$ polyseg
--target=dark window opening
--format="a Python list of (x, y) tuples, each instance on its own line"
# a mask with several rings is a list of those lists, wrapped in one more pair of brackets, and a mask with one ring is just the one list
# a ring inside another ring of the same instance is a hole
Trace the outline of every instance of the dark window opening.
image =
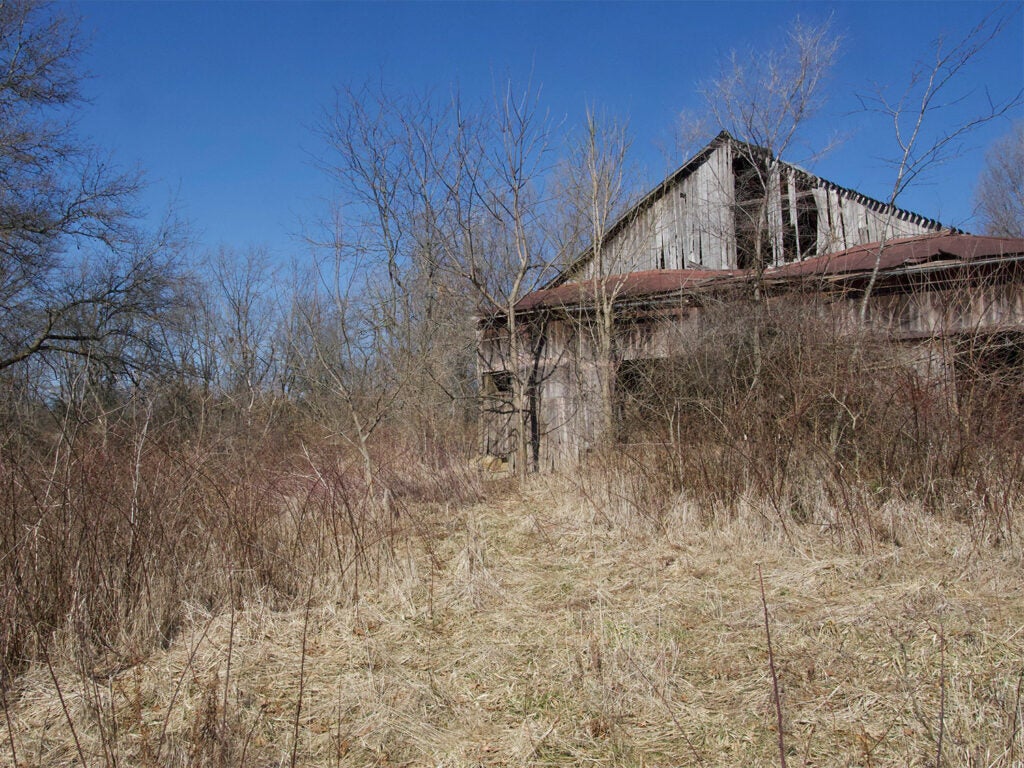
[(959, 340), (954, 355), (958, 399), (963, 405), (969, 402), (978, 407), (971, 409), (991, 416), (1002, 413), (1008, 417), (1010, 412), (1021, 413), (1024, 409), (1024, 332), (1007, 330), (993, 333), (971, 335)]
[(615, 397), (616, 439), (621, 443), (664, 442), (670, 441), (679, 422), (679, 404), (676, 395), (680, 361), (672, 358), (644, 358), (624, 361), (618, 367), (616, 378)]
[(798, 176), (795, 180), (795, 200), (791, 199), (785, 192), (782, 196), (783, 259), (786, 263), (816, 255), (817, 245), (818, 209), (813, 194), (804, 180)]
[(816, 200), (811, 192), (807, 191), (798, 195), (797, 204), (798, 258), (806, 258), (817, 254), (818, 209)]
[(483, 393), (490, 396), (507, 395), (511, 395), (513, 387), (512, 376), (511, 372), (505, 371), (488, 372), (483, 374)]
[(783, 250), (783, 260), (787, 262), (792, 261), (797, 258), (798, 243), (797, 238), (798, 230), (793, 212), (790, 205), (790, 199), (788, 194), (783, 194), (781, 202), (782, 208), (782, 214), (783, 240), (782, 244)]
[(1017, 331), (1004, 331), (992, 333), (975, 335), (961, 340), (956, 351), (958, 365), (964, 372), (980, 378), (991, 378), (1018, 377), (1024, 374), (1024, 333)]
[(736, 240), (736, 266), (740, 269), (751, 269), (755, 267), (759, 254), (763, 266), (770, 257), (771, 248), (768, 229), (765, 219), (765, 187), (763, 181), (764, 169), (759, 169), (745, 156), (734, 157), (733, 163)]

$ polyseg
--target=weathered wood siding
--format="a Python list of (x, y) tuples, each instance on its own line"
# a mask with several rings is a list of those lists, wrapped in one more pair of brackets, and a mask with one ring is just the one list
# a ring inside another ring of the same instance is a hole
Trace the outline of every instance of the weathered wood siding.
[[(588, 453), (598, 438), (601, 421), (601, 394), (596, 336), (585, 318), (553, 312), (541, 322), (532, 323), (532, 332), (545, 334), (544, 345), (523, 345), (535, 352), (519, 362), (519, 374), (534, 390), (528, 402), (532, 417), (525, 420), (530, 431), (531, 465), (544, 471), (562, 467)], [(924, 282), (915, 289), (880, 291), (871, 298), (867, 320), (868, 327), (887, 334), (891, 339), (915, 341), (907, 350), (908, 359), (918, 356), (921, 369), (945, 363), (934, 340), (961, 334), (983, 334), (1007, 328), (1024, 328), (1024, 285), (1019, 278), (968, 282), (961, 285), (932, 286)], [(699, 306), (681, 305), (620, 320), (615, 331), (616, 362), (665, 358), (680, 354), (693, 334), (703, 333)], [(513, 460), (515, 419), (510, 416), (511, 402), (490, 391), (484, 391), (483, 451)], [(830, 315), (834, 327), (854, 330), (860, 326), (858, 297), (781, 295), (769, 301), (791, 302), (807, 299), (823, 317)], [(492, 333), (481, 337), (481, 370), (492, 372), (507, 364), (500, 335)]]
[[(892, 293), (875, 296), (870, 302), (867, 321), (871, 327), (887, 332), (894, 337), (918, 338), (969, 333), (982, 333), (1005, 328), (1024, 328), (1024, 284), (1017, 282), (958, 286), (939, 290), (922, 290), (905, 293)], [(858, 320), (851, 316), (849, 324), (854, 325)], [(848, 311), (853, 314), (852, 306)]]
[(813, 195), (818, 211), (817, 255), (842, 251), (855, 246), (886, 240), (936, 232), (941, 229), (933, 223), (920, 217), (901, 218), (897, 215), (889, 215), (885, 208), (854, 199), (860, 195), (822, 183), (813, 189)]
[[(649, 203), (638, 206), (604, 245), (605, 273), (610, 274), (659, 269), (682, 269), (690, 267), (709, 269), (730, 269), (735, 261), (731, 146), (724, 144), (715, 149), (703, 164), (682, 179), (669, 183)], [(594, 277), (595, 268), (592, 261), (581, 276), (585, 279)]]
[[(702, 163), (682, 177), (666, 180), (622, 219), (603, 244), (604, 275), (663, 269), (735, 269), (741, 266), (737, 254), (737, 218), (734, 161), (737, 155), (731, 142), (723, 142), (713, 149)], [(939, 231), (938, 223), (903, 211), (890, 212), (886, 205), (821, 179), (783, 162), (768, 174), (767, 244), (770, 265), (844, 250), (857, 245)], [(799, 209), (812, 206), (817, 236), (800, 232)], [(598, 265), (592, 260), (572, 275), (572, 279), (591, 279), (597, 276)], [(801, 242), (816, 243), (807, 249), (800, 246)]]

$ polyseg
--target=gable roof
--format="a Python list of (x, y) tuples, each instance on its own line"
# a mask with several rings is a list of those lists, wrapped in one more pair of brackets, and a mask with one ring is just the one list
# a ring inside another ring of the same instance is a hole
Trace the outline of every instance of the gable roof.
[[(770, 156), (769, 150), (734, 138), (723, 129), (711, 141), (664, 179), (615, 220), (603, 236), (602, 243), (607, 241), (629, 225), (643, 212), (667, 194), (678, 183), (684, 180), (693, 173), (721, 146), (728, 143), (743, 148), (749, 156), (759, 155)], [(961, 233), (959, 229), (945, 226), (938, 221), (878, 200), (818, 176), (794, 164), (782, 161), (781, 165), (794, 171), (811, 185), (834, 191), (876, 212), (892, 210), (894, 216), (899, 219), (935, 229)], [(589, 246), (556, 276), (545, 284), (544, 288), (552, 288), (569, 281), (574, 273), (592, 258), (593, 248)]]

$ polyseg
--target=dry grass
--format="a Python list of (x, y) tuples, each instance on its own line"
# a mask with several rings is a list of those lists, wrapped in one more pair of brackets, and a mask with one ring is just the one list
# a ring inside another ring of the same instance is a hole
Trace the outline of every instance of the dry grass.
[(239, 610), (211, 615), (193, 605), (175, 641), (140, 664), (95, 678), (53, 655), (53, 675), (44, 663), (32, 666), (6, 694), (13, 733), (0, 723), (5, 764), (68, 766), (80, 759), (69, 721), (88, 765), (267, 766), (771, 765), (780, 764), (757, 570), (763, 571), (791, 765), (1019, 766), (1024, 754), (1021, 684), (1024, 667), (1024, 582), (1020, 541), (980, 544), (967, 523), (904, 506), (880, 510), (877, 524), (889, 532), (858, 553), (819, 524), (790, 525), (784, 534), (752, 501), (725, 516), (678, 498), (653, 527), (635, 515), (580, 500), (565, 478), (546, 478), (495, 494), (489, 503), (436, 511), (426, 530), (395, 545), (392, 577), (361, 593), (357, 602), (322, 585), (308, 597), (308, 609), (281, 611), (253, 599)]

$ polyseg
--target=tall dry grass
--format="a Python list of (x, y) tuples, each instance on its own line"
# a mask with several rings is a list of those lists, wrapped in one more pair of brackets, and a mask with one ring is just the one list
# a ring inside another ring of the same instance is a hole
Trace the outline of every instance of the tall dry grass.
[[(439, 513), (440, 527), (429, 548), (418, 538), (399, 550), (403, 573), (344, 602), (327, 588), (285, 610), (253, 601), (231, 612), (192, 606), (176, 639), (142, 663), (106, 676), (84, 677), (55, 656), (53, 674), (37, 663), (20, 678), (10, 707), (11, 731), (0, 720), (0, 743), (27, 765), (264, 766), (394, 766), (779, 765), (779, 707), (787, 760), (793, 765), (957, 765), (1011, 768), (1024, 752), (1021, 685), (1021, 547), (974, 550), (963, 524), (906, 504), (894, 510), (894, 529), (903, 544), (879, 541), (871, 554), (852, 553), (815, 525), (793, 525), (788, 537), (760, 505), (745, 502), (710, 526), (699, 523), (699, 505), (679, 501), (656, 533), (633, 517), (605, 518), (567, 488), (563, 477), (541, 477), (495, 490), (496, 499)], [(765, 632), (765, 613), (771, 633), (771, 659)], [(79, 761), (72, 723), (85, 761)]]
[(368, 486), (358, 456), (338, 439), (276, 416), (253, 429), (227, 419), (217, 426), (183, 431), (178, 423), (163, 423), (145, 406), (112, 419), (74, 420), (67, 417), (0, 445), (0, 653), (4, 686), (26, 664), (56, 652), (75, 655), (84, 669), (97, 673), (132, 665), (173, 640), (190, 605), (221, 612), (252, 598), (283, 608), (298, 604), (312, 587), (328, 583), (345, 599), (358, 599), (360, 590), (387, 575), (398, 541), (426, 534), (431, 506), (475, 500), (480, 494), (478, 478), (465, 467), (463, 446), (435, 446), (431, 454), (395, 435), (383, 436), (375, 446), (376, 473)]

